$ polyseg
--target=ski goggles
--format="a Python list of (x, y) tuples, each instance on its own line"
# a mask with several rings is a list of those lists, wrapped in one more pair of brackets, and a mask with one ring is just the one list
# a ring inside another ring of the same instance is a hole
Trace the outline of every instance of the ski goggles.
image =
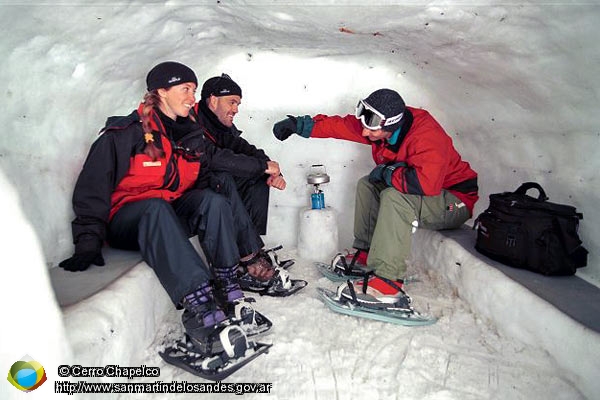
[(387, 118), (381, 113), (376, 110), (363, 100), (362, 99), (357, 103), (355, 115), (357, 119), (361, 120), (362, 125), (366, 128), (371, 130), (375, 130), (380, 129), (383, 127), (392, 125), (400, 121), (403, 116), (403, 112), (397, 115), (389, 118)]

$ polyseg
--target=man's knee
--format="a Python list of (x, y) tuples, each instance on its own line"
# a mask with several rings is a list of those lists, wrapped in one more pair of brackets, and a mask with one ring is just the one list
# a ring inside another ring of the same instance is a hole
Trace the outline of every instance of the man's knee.
[(381, 202), (380, 212), (389, 213), (385, 218), (397, 218), (403, 221), (410, 223), (416, 219), (419, 199), (419, 196), (399, 192), (394, 187), (384, 189), (380, 194)]
[(212, 190), (207, 189), (200, 191), (195, 191), (188, 200), (189, 201), (193, 202), (196, 212), (205, 215), (219, 215), (223, 213), (231, 213), (231, 205), (228, 198), (223, 195)]
[(369, 181), (368, 176), (364, 176), (358, 180), (356, 188), (356, 196), (359, 197), (363, 194), (372, 193), (374, 188), (374, 185)]
[(227, 199), (222, 195), (210, 189), (204, 189), (200, 190), (194, 190), (188, 191), (180, 201), (183, 201), (188, 207), (197, 208), (205, 208), (210, 205), (216, 206), (227, 203)]
[(357, 188), (360, 187), (369, 187), (369, 188), (373, 186), (373, 184), (369, 181), (368, 176), (364, 176), (360, 178), (357, 183)]

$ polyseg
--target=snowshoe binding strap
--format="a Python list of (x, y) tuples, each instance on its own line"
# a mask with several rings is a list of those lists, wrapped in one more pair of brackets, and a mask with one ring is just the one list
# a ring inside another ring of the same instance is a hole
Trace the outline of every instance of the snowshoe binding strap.
[(246, 324), (256, 324), (256, 312), (250, 303), (255, 301), (255, 299), (250, 297), (251, 298), (243, 298), (239, 299), (230, 305), (233, 309), (232, 315), (233, 314), (235, 319), (241, 321)]
[(272, 279), (270, 280), (266, 291), (260, 293), (261, 295), (282, 296), (288, 296), (296, 292), (306, 286), (307, 282), (303, 280), (299, 280), (291, 279), (288, 272), (285, 269), (277, 268), (276, 272)]
[[(349, 275), (353, 273), (351, 269), (353, 265), (354, 259), (351, 263), (351, 265), (348, 265), (345, 255), (339, 252), (334, 256), (334, 257), (331, 262), (330, 267), (331, 270), (335, 272), (335, 271), (340, 270), (341, 273), (345, 275)], [(342, 267), (341, 269), (339, 265), (341, 263)]]
[(399, 298), (397, 302), (393, 304), (393, 308), (410, 312), (414, 311), (412, 304), (412, 300), (410, 296), (404, 291), (402, 286), (399, 285), (395, 282), (399, 282), (403, 285), (405, 281), (401, 279), (397, 281), (393, 281), (382, 277), (378, 277), (385, 282), (390, 286), (397, 290), (403, 294), (403, 296)]
[(283, 248), (283, 245), (281, 245), (268, 249), (259, 251), (265, 256), (269, 257), (272, 265), (285, 269), (289, 267), (294, 264), (295, 260), (293, 259), (289, 259), (280, 261), (277, 253), (275, 252)]
[[(347, 280), (347, 286), (351, 295), (352, 301), (352, 303), (357, 304), (359, 304), (359, 302), (356, 295), (355, 289), (353, 283), (349, 280)], [(363, 290), (366, 292), (366, 289)], [(366, 282), (366, 279), (365, 280)]]
[(360, 249), (356, 249), (358, 250), (353, 254), (352, 259), (349, 266), (350, 270), (352, 270), (354, 266), (355, 265), (357, 260), (362, 252), (364, 252), (364, 251)]
[[(276, 272), (276, 268), (273, 263), (270, 257), (265, 254), (261, 251), (260, 251), (248, 260), (244, 261), (240, 261), (239, 265), (240, 265), (243, 273), (248, 274), (253, 278), (259, 281), (266, 282), (273, 278)], [(249, 269), (250, 265), (254, 267), (254, 274), (251, 274)], [(265, 274), (270, 278), (262, 279), (258, 276)]]
[(306, 286), (307, 282), (303, 280), (290, 279), (288, 272), (280, 268), (277, 268), (272, 278), (267, 281), (261, 281), (253, 277), (247, 272), (238, 279), (243, 290), (265, 295), (279, 297), (284, 297), (293, 294)]
[(265, 316), (253, 308), (250, 303), (256, 300), (253, 298), (243, 298), (229, 306), (233, 308), (232, 313), (237, 321), (239, 321), (239, 325), (244, 331), (247, 337), (250, 338), (261, 335), (270, 330), (272, 326), (272, 322)]
[[(361, 253), (365, 253), (365, 250), (357, 249), (354, 254), (350, 254), (350, 252), (346, 250), (346, 254), (339, 252), (334, 256), (330, 265), (330, 270), (346, 276), (359, 277), (365, 276), (366, 269), (356, 266), (357, 261)], [(347, 257), (351, 255), (351, 260), (348, 264)]]
[[(342, 273), (346, 275), (348, 275), (352, 273), (352, 265), (353, 267), (355, 261), (354, 259), (352, 260), (350, 265), (348, 265), (347, 261), (345, 256), (340, 253), (337, 254), (339, 254), (338, 261), (340, 261), (343, 267)], [(337, 261), (333, 264), (333, 268), (339, 268)]]
[(219, 334), (219, 339), (224, 350), (229, 359), (236, 358), (240, 357), (244, 355), (248, 345), (244, 331), (238, 326), (233, 325), (229, 325), (222, 330)]
[(272, 267), (272, 263), (270, 258), (269, 257), (265, 257), (261, 250), (258, 251), (258, 252), (253, 255), (250, 259), (244, 261), (240, 261), (239, 264), (244, 270), (247, 270), (247, 267), (258, 262), (259, 262), (260, 259), (265, 259)]
[[(404, 295), (407, 296), (406, 292), (404, 291), (402, 286), (398, 286), (396, 282), (400, 282), (403, 286), (404, 282), (402, 279), (395, 281), (385, 278), (378, 276), (378, 278), (385, 282), (390, 286), (399, 291)], [(364, 289), (362, 293), (366, 293), (366, 289)]]

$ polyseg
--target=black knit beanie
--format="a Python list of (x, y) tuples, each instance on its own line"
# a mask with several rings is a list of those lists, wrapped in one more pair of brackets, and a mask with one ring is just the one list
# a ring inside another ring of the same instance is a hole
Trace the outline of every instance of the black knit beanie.
[(167, 88), (184, 83), (191, 82), (197, 85), (198, 83), (197, 78), (192, 69), (178, 62), (168, 61), (169, 62), (164, 62), (157, 65), (150, 70), (146, 78), (147, 90), (150, 91), (162, 88)]
[(223, 73), (221, 76), (209, 78), (203, 85), (201, 91), (201, 99), (204, 100), (208, 98), (212, 95), (219, 97), (223, 96), (236, 95), (242, 97), (242, 91), (240, 87), (237, 83), (233, 81), (229, 75)]
[[(383, 115), (387, 119), (398, 115), (405, 112), (405, 104), (401, 96), (394, 90), (384, 88), (375, 91), (366, 98), (363, 101)], [(393, 132), (400, 127), (403, 121), (401, 118), (397, 123), (387, 126), (382, 127), (383, 130)]]

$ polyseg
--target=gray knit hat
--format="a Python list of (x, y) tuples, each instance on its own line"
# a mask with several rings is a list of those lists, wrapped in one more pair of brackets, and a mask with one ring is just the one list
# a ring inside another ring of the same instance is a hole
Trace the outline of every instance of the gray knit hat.
[[(394, 117), (405, 112), (406, 107), (403, 99), (396, 91), (384, 88), (375, 91), (366, 98), (363, 101), (383, 115), (386, 119)], [(383, 130), (393, 132), (400, 127), (403, 122), (401, 118), (397, 123), (382, 127)]]

